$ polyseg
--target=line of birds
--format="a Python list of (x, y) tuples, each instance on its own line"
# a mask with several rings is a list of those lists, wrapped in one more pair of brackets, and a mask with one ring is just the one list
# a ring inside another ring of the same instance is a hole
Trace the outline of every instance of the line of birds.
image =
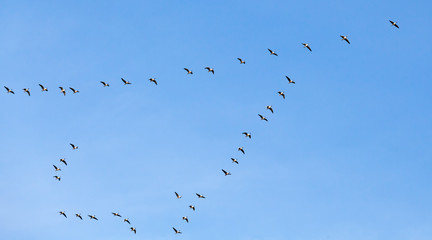
[[(249, 132), (242, 132), (245, 138), (252, 139), (252, 134)], [(231, 172), (221, 168), (221, 170), (225, 177), (231, 175)], [(302, 43), (303, 47), (308, 49), (311, 53), (312, 51), (311, 46), (307, 43)], [(210, 73), (215, 74), (214, 68), (210, 67), (205, 67), (206, 71)], [(344, 41), (350, 44), (348, 37), (344, 35), (340, 35), (342, 41)], [(266, 110), (270, 111), (273, 115), (274, 111), (272, 105), (267, 105)], [(268, 122), (267, 118), (261, 114), (258, 114), (258, 117), (263, 121)], [(206, 198), (203, 194), (195, 193), (198, 199), (204, 199)], [(268, 49), (270, 55), (279, 56), (274, 50)], [(245, 153), (244, 147), (239, 147), (236, 149), (244, 155)], [(176, 234), (181, 234), (182, 232), (175, 227), (171, 227)], [(121, 81), (126, 85), (133, 84), (121, 77)], [(295, 82), (287, 76), (285, 76), (289, 84), (295, 84)], [(189, 224), (189, 220), (188, 216), (182, 216), (182, 220)], [(158, 84), (155, 78), (151, 78), (148, 80), (158, 86)], [(103, 81), (99, 81), (105, 87), (110, 87), (109, 83)], [(59, 87), (60, 91), (65, 97), (66, 91), (63, 87)], [(232, 163), (239, 164), (238, 158), (231, 158)], [(284, 99), (286, 97), (283, 91), (276, 92)], [(98, 220), (98, 218), (94, 215), (87, 215), (92, 220)], [(392, 26), (399, 28), (396, 22), (389, 20)], [(5, 86), (6, 92), (14, 94), (13, 90), (12, 90)], [(30, 90), (27, 88), (23, 88), (24, 92), (30, 96)], [(59, 214), (67, 218), (67, 214), (63, 211), (59, 211)], [(43, 86), (44, 85), (39, 84), (43, 92), (49, 90)], [(174, 192), (177, 199), (181, 199), (183, 197), (176, 192)], [(193, 73), (190, 69), (184, 68), (188, 75)], [(189, 205), (189, 208), (194, 211), (196, 210), (195, 205)], [(241, 64), (247, 63), (241, 58), (237, 58)], [(55, 165), (54, 165), (53, 166), (56, 172), (62, 170)], [(112, 212), (113, 216), (122, 217), (119, 213)], [(81, 214), (77, 213), (74, 215), (82, 220), (83, 220)], [(130, 227), (130, 230), (136, 234), (136, 227)], [(78, 149), (78, 147), (71, 143), (72, 150)], [(59, 160), (67, 166), (67, 163), (64, 158)], [(74, 93), (78, 93), (80, 92), (72, 88), (69, 89)], [(55, 179), (59, 181), (61, 180), (61, 176), (54, 176)], [(130, 224), (128, 217), (122, 220)]]

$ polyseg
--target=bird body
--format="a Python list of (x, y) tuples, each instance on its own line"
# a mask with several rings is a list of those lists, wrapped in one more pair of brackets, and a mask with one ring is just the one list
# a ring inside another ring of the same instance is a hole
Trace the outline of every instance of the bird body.
[(398, 23), (391, 20), (389, 20), (389, 21), (394, 27), (398, 28), (400, 27), (396, 24)]
[(78, 146), (73, 145), (75, 144), (70, 143), (70, 144), (72, 148), (72, 150), (74, 150), (78, 149)]
[(243, 132), (242, 134), (246, 135), (244, 136), (247, 137), (250, 139), (251, 139), (251, 133)]
[(173, 229), (175, 232), (175, 234), (181, 234), (182, 232), (181, 231), (176, 229), (176, 228), (173, 227)]
[(186, 221), (188, 224), (189, 220), (188, 222), (188, 217), (187, 216), (183, 216), (182, 219)]
[(268, 121), (266, 117), (265, 117), (260, 114), (257, 115), (262, 119), (260, 120)]
[(270, 49), (267, 50), (271, 53), (269, 54), (272, 55), (278, 56), (279, 55)]
[(182, 197), (183, 196), (181, 196), (176, 192), (175, 191), (176, 198), (179, 199)]
[(194, 212), (195, 210), (195, 206), (191, 205), (189, 205), (189, 208), (193, 210)]
[(41, 86), (42, 92), (44, 91), (48, 91), (47, 87), (46, 89), (42, 84), (39, 84), (40, 88)]
[(67, 216), (64, 211), (60, 211), (59, 214), (65, 216), (63, 217), (67, 218)]
[(305, 48), (306, 48), (310, 51), (312, 51), (309, 45), (310, 44), (304, 43), (302, 43)]
[(98, 220), (95, 216), (96, 215), (87, 215), (90, 217), (90, 221), (91, 219)]
[(234, 158), (231, 158), (233, 164), (234, 163), (239, 164), (238, 160)]
[(67, 167), (67, 163), (63, 157), (61, 160), (60, 158), (60, 162), (64, 163)]
[(136, 228), (132, 227), (131, 228), (130, 227), (131, 231), (135, 233), (136, 235)]
[(340, 35), (340, 36), (342, 39), (340, 40), (343, 40), (347, 42), (349, 45), (350, 43), (350, 42), (347, 37), (349, 36)]
[(61, 177), (59, 176), (53, 176), (56, 180), (60, 181), (61, 179)]
[(187, 74), (193, 74), (193, 72), (187, 68), (184, 68), (185, 71), (187, 71)]
[(66, 92), (64, 88), (63, 87), (59, 87), (59, 88), (63, 94), (65, 96), (66, 96)]
[(13, 91), (7, 87), (5, 85), (4, 87), (7, 91), (7, 93), (10, 93), (15, 94), (14, 91)]
[(239, 151), (243, 153), (244, 155), (245, 153), (245, 152), (243, 148), (244, 147), (239, 147), (238, 150)]
[(274, 113), (272, 106), (268, 105), (267, 107), (266, 105), (266, 109), (270, 110), (272, 114), (273, 113)]
[(157, 85), (157, 81), (153, 78), (150, 78), (149, 81), (155, 83), (153, 84)]
[(126, 79), (121, 78), (121, 79), (124, 83), (124, 85), (133, 84), (131, 82), (124, 80)]
[(208, 72), (212, 72), (214, 75), (214, 69), (209, 67), (204, 68), (208, 70)]
[(76, 215), (75, 213), (75, 216), (81, 219), (82, 220), (83, 220), (81, 215), (77, 213)]
[(72, 94), (79, 93), (79, 91), (74, 89), (75, 88), (70, 87), (68, 88), (74, 93)]
[(285, 76), (289, 83), (295, 84), (296, 83), (287, 76)]
[(231, 173), (223, 169), (221, 169), (222, 171), (225, 175), (226, 176), (231, 175)]
[(244, 62), (241, 58), (237, 58), (240, 62), (240, 64), (245, 64), (245, 60)]
[(55, 168), (55, 171), (60, 171), (62, 170), (55, 165), (52, 166)]
[(24, 92), (28, 94), (28, 96), (30, 96), (30, 92), (28, 88), (24, 88), (24, 90), (23, 88)]
[(285, 95), (284, 92), (280, 91), (277, 93), (284, 98), (282, 99), (285, 99)]
[(118, 213), (112, 212), (113, 215), (119, 217), (120, 217), (122, 216)]
[(130, 224), (130, 222), (128, 218), (126, 218), (122, 221), (129, 223), (127, 224)]
[(196, 194), (198, 197), (199, 198), (204, 198), (202, 199), (206, 198), (201, 194), (196, 193)]

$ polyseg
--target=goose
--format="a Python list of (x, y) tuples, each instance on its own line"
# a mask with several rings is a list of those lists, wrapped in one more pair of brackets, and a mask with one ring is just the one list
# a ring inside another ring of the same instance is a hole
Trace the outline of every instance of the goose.
[(41, 86), (42, 92), (44, 91), (48, 91), (47, 87), (46, 89), (42, 84), (39, 84), (40, 88)]
[(13, 91), (7, 87), (5, 85), (4, 87), (7, 91), (7, 93), (11, 93), (14, 94), (14, 91)]
[(157, 85), (157, 81), (153, 78), (150, 78), (149, 81), (155, 83), (153, 84)]
[(214, 69), (209, 67), (204, 68), (208, 70), (208, 72), (212, 72), (214, 75)]
[(64, 211), (60, 211), (59, 214), (65, 216), (63, 217), (67, 218), (67, 216)]
[(267, 105), (269, 106), (266, 106), (266, 109), (270, 110), (272, 114), (273, 113), (274, 113), (273, 109), (271, 105)]
[(95, 216), (96, 215), (87, 215), (90, 217), (90, 221), (91, 219), (98, 220)]
[(189, 220), (188, 222), (188, 217), (187, 216), (183, 216), (182, 219), (186, 221), (188, 224)]
[(120, 217), (122, 216), (118, 213), (112, 212), (113, 215), (119, 217)]
[(131, 82), (124, 80), (126, 79), (121, 78), (121, 79), (124, 83), (124, 85), (133, 84)]
[(73, 145), (75, 144), (70, 143), (70, 144), (72, 148), (72, 150), (74, 150), (78, 149), (78, 146)]
[(206, 198), (202, 195), (197, 193), (195, 194), (199, 197), (197, 198), (204, 198), (202, 199)]
[(77, 213), (76, 215), (75, 213), (75, 216), (81, 219), (82, 220), (83, 220), (81, 215)]
[(60, 158), (60, 162), (64, 163), (67, 167), (67, 163), (63, 157), (61, 160)]
[(246, 135), (244, 136), (250, 138), (251, 140), (251, 133), (243, 132), (242, 134)]
[(244, 147), (239, 147), (238, 150), (239, 151), (243, 153), (244, 155), (245, 153), (245, 152), (243, 148)]
[(52, 166), (55, 168), (55, 171), (60, 171), (62, 170), (55, 165)]
[(79, 91), (74, 89), (75, 88), (70, 87), (68, 88), (74, 93), (72, 94), (79, 93)]
[(195, 210), (195, 206), (191, 205), (189, 205), (189, 208), (193, 210), (194, 212)]
[(306, 48), (310, 51), (312, 51), (309, 45), (310, 44), (304, 43), (302, 43), (305, 48)]
[(294, 84), (296, 83), (287, 76), (285, 76), (289, 83), (290, 85), (290, 83)]
[(130, 224), (130, 222), (128, 218), (126, 218), (122, 221), (129, 223), (127, 224)]
[(234, 163), (239, 164), (238, 160), (234, 158), (231, 158), (233, 164)]
[(132, 227), (131, 228), (130, 227), (131, 231), (135, 233), (136, 235), (136, 228)]
[(181, 234), (182, 232), (173, 227), (172, 227), (175, 232), (175, 234)]
[(60, 181), (61, 179), (61, 177), (59, 176), (53, 176), (56, 180)]
[(270, 49), (267, 50), (271, 53), (269, 54), (272, 55), (278, 56), (278, 54)]
[(30, 92), (28, 88), (24, 88), (23, 91), (29, 95), (27, 96), (30, 96)]
[(282, 99), (285, 99), (285, 95), (284, 92), (280, 91), (277, 93), (284, 98)]
[(182, 197), (183, 196), (181, 196), (176, 192), (175, 191), (176, 198), (179, 199)]
[(64, 88), (63, 87), (59, 87), (59, 88), (63, 94), (65, 96), (66, 96), (66, 92)]
[(349, 45), (350, 43), (350, 42), (347, 37), (349, 36), (340, 35), (340, 36), (342, 39), (340, 40), (345, 40)]
[(268, 119), (267, 119), (263, 116), (260, 114), (257, 115), (262, 119), (260, 120), (268, 121)]
[(237, 58), (240, 62), (240, 64), (245, 64), (245, 60), (244, 62), (241, 58)]
[(223, 169), (221, 169), (222, 171), (225, 175), (226, 176), (231, 175), (231, 173)]
[(389, 20), (389, 21), (394, 27), (398, 28), (400, 27), (396, 24), (398, 23), (391, 20)]
[(103, 81), (100, 81), (101, 84), (103, 84), (103, 87), (108, 87), (111, 86)]
[(184, 68), (185, 71), (187, 71), (187, 74), (193, 74), (193, 72), (187, 68)]

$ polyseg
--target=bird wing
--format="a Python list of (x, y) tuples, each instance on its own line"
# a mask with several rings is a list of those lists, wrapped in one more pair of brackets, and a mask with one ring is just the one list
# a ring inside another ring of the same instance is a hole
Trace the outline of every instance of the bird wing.
[(122, 78), (121, 79), (126, 85), (127, 81)]

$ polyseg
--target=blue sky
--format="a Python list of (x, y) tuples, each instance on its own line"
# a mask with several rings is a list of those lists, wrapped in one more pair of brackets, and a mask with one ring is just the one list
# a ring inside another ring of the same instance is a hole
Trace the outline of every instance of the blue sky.
[[(15, 90), (15, 96), (0, 90), (2, 134), (0, 140), (0, 206), (0, 231), (3, 239), (234, 239), (247, 240), (270, 239), (332, 239), (336, 240), (429, 239), (432, 234), (431, 147), (431, 54), (430, 1), (424, 1), (157, 1), (2, 1), (0, 11), (0, 64), (1, 84)], [(129, 218), (138, 234), (131, 233), (128, 224), (110, 214), (113, 210)], [(74, 213), (96, 214), (100, 221), (77, 220)], [(76, 88), (80, 93), (63, 97), (58, 90), (59, 86)], [(61, 182), (54, 181), (52, 163), (61, 166)], [(252, 133), (251, 141), (240, 135), (244, 130)], [(348, 35), (351, 45), (341, 41), (339, 35)], [(284, 75), (290, 76), (297, 83), (289, 86)], [(38, 83), (44, 84), (50, 91), (41, 93)], [(390, 26), (389, 19), (397, 21), (401, 29)], [(280, 56), (270, 56), (266, 48), (274, 49)], [(134, 84), (123, 87), (121, 76)], [(21, 89), (29, 87), (33, 96), (28, 97)], [(221, 168), (229, 170), (233, 176), (224, 177)], [(266, 104), (274, 106), (274, 115), (265, 109)], [(214, 76), (206, 72), (206, 66), (215, 68)], [(243, 156), (236, 150), (243, 145), (247, 153)], [(276, 91), (285, 91), (286, 99), (280, 99)], [(309, 43), (313, 51), (302, 48), (302, 42)], [(267, 117), (269, 122), (259, 121), (258, 113)], [(175, 235), (171, 227), (182, 230), (183, 235)], [(79, 149), (72, 151), (68, 143), (78, 144)], [(157, 79), (158, 87), (147, 81), (152, 77)], [(231, 164), (231, 157), (238, 158), (240, 165)], [(195, 192), (204, 194), (207, 199), (197, 199)], [(184, 198), (175, 200), (174, 191), (179, 192)], [(191, 69), (195, 74), (187, 76), (184, 67)], [(111, 86), (104, 89), (99, 81), (108, 82)], [(59, 158), (65, 158), (69, 166), (62, 166)], [(189, 216), (189, 225), (181, 220), (181, 216)], [(244, 58), (246, 65), (240, 65), (236, 57)], [(198, 209), (194, 212), (187, 208), (191, 203)], [(57, 213), (66, 210), (67, 220)]]

